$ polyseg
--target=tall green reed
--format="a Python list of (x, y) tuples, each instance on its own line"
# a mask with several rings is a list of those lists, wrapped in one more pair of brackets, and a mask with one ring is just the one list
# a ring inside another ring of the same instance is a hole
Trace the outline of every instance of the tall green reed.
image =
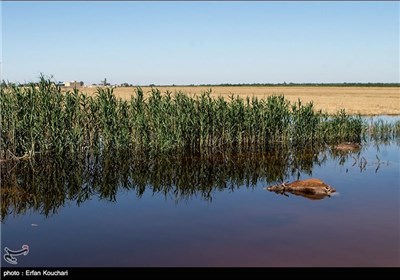
[(105, 150), (113, 150), (128, 149), (132, 151), (149, 151), (155, 153), (165, 152), (180, 149), (196, 152), (205, 151), (221, 151), (225, 149), (266, 149), (271, 145), (279, 143), (290, 144), (294, 146), (334, 144), (343, 141), (360, 142), (366, 133), (399, 137), (399, 126), (386, 126), (378, 123), (375, 128), (367, 129), (360, 116), (349, 116), (342, 110), (331, 116), (315, 109), (312, 103), (303, 104), (300, 100), (292, 104), (282, 96), (271, 96), (266, 99), (232, 97), (228, 99), (211, 97), (211, 89), (198, 96), (190, 97), (181, 92), (170, 92), (162, 93), (157, 89), (153, 89), (146, 97), (141, 88), (136, 88), (129, 101), (118, 99), (111, 88), (98, 88), (96, 96), (89, 96), (76, 89), (64, 92), (53, 82), (41, 76), (39, 83), (26, 87), (22, 87), (3, 83), (0, 94), (1, 118), (0, 157), (4, 159), (39, 153), (73, 154), (78, 153), (101, 153)]

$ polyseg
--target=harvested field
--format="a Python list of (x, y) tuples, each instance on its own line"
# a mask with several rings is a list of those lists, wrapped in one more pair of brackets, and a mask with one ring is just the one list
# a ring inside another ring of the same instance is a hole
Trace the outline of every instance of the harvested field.
[[(396, 87), (319, 87), (315, 86), (311, 87), (298, 87), (290, 86), (286, 87), (248, 86), (240, 86), (236, 87), (222, 86), (209, 87), (197, 86), (171, 86), (167, 87), (157, 87), (163, 93), (168, 90), (172, 92), (179, 91), (192, 95), (200, 94), (208, 89), (212, 88), (212, 96), (221, 96), (228, 97), (232, 95), (238, 95), (245, 99), (246, 95), (250, 97), (265, 98), (272, 95), (284, 95), (287, 100), (292, 101), (296, 101), (300, 98), (305, 103), (313, 101), (316, 109), (321, 109), (328, 113), (334, 113), (341, 109), (345, 109), (348, 114), (375, 115), (400, 115), (400, 88)], [(117, 97), (124, 99), (129, 99), (135, 88), (131, 87), (117, 87), (114, 91)], [(84, 87), (80, 89), (87, 93), (95, 93), (97, 87)], [(151, 92), (151, 87), (142, 87), (145, 95)]]

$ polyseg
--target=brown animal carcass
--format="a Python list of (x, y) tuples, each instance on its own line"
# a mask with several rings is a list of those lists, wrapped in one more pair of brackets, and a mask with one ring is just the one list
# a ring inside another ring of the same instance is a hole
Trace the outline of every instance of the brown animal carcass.
[(329, 196), (333, 193), (337, 191), (319, 179), (312, 178), (310, 179), (302, 180), (298, 180), (291, 183), (283, 183), (279, 185), (271, 186), (265, 188), (269, 191), (272, 191), (276, 193), (286, 195), (287, 197), (287, 193), (290, 193), (296, 195), (305, 197), (310, 199), (317, 200), (322, 199), (326, 197), (331, 197)]
[(355, 152), (361, 149), (361, 145), (357, 143), (347, 142), (343, 142), (345, 143), (341, 143), (333, 147), (334, 149), (335, 150), (343, 152)]

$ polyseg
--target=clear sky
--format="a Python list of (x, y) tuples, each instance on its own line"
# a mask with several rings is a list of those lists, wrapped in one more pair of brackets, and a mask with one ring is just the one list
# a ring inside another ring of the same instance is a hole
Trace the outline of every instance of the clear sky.
[(2, 79), (12, 82), (35, 81), (41, 72), (47, 75), (53, 75), (57, 81), (83, 80), (86, 84), (99, 83), (105, 76), (110, 83), (128, 82), (135, 85), (158, 84), (245, 83), (316, 82), (399, 82), (399, 2), (230, 2), (226, 1), (216, 2), (57, 2), (11, 2), (2, 2)]

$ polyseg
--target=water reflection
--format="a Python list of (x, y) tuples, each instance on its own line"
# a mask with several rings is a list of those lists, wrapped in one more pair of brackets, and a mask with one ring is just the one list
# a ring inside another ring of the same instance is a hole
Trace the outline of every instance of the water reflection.
[(357, 164), (362, 172), (366, 167), (366, 161), (361, 155), (362, 148), (356, 152), (340, 151), (331, 147), (291, 147), (279, 145), (262, 152), (257, 151), (217, 153), (208, 153), (189, 155), (185, 152), (153, 156), (146, 154), (132, 154), (126, 151), (118, 153), (111, 152), (95, 157), (78, 156), (78, 155), (60, 158), (54, 158), (49, 155), (29, 162), (8, 162), (1, 165), (2, 186), (1, 191), (1, 221), (5, 220), (7, 216), (23, 214), (28, 210), (33, 210), (47, 216), (54, 213), (67, 202), (72, 201), (80, 204), (94, 196), (104, 200), (115, 201), (117, 193), (120, 189), (125, 189), (135, 192), (138, 197), (142, 196), (145, 190), (162, 194), (166, 197), (178, 201), (187, 199), (193, 196), (199, 196), (206, 200), (211, 201), (213, 192), (227, 189), (232, 191), (242, 185), (249, 187), (255, 186), (258, 180), (262, 179), (269, 183), (283, 182), (290, 177), (295, 177), (299, 178), (301, 173), (311, 175), (314, 165), (321, 165), (329, 159), (337, 160), (341, 165), (349, 161), (354, 161), (353, 166)]

